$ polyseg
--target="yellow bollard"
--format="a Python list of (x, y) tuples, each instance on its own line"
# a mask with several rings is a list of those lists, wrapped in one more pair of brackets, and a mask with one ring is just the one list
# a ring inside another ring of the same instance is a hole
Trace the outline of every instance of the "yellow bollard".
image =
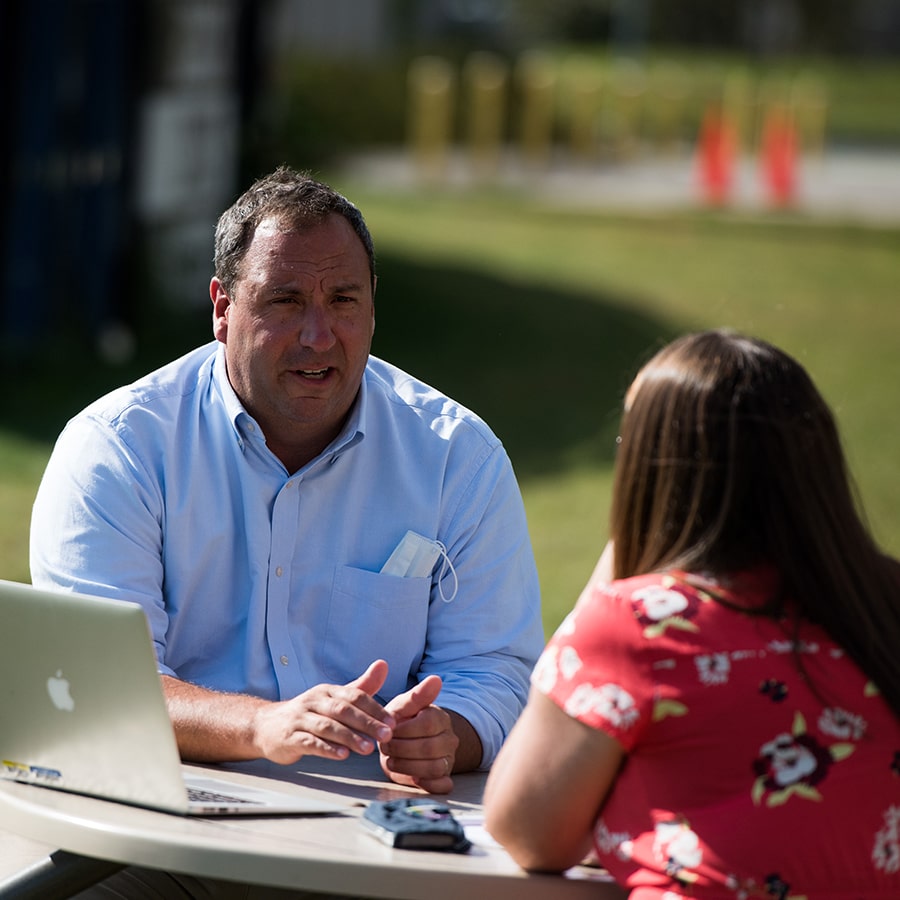
[(737, 153), (752, 152), (756, 122), (756, 104), (754, 96), (754, 87), (747, 72), (741, 68), (727, 72), (722, 89), (722, 103), (723, 111), (734, 128)]
[(519, 135), (522, 159), (528, 164), (534, 166), (545, 166), (550, 160), (553, 145), (556, 108), (556, 73), (551, 62), (544, 54), (532, 52), (524, 55), (519, 62), (517, 72), (520, 108)]
[(508, 75), (508, 67), (502, 59), (488, 52), (479, 51), (470, 55), (464, 64), (464, 79), (466, 86), (465, 117), (470, 158), (476, 174), (485, 175), (494, 173), (498, 167), (503, 143)]
[(643, 113), (646, 96), (646, 78), (643, 68), (635, 61), (625, 59), (616, 63), (610, 77), (609, 86), (602, 109), (601, 120), (602, 139), (615, 158), (621, 161), (630, 159), (637, 155), (640, 143)]
[(598, 130), (603, 88), (600, 78), (594, 71), (581, 70), (572, 74), (568, 81), (568, 88), (565, 94), (567, 102), (566, 110), (570, 151), (575, 160), (590, 161), (595, 157), (598, 147)]
[(689, 91), (689, 83), (687, 70), (684, 66), (674, 63), (661, 63), (653, 71), (648, 92), (646, 114), (649, 135), (658, 153), (667, 154), (677, 152), (687, 136), (686, 113)]
[(408, 77), (409, 91), (409, 139), (412, 155), (421, 174), (429, 180), (442, 179), (446, 174), (450, 146), (452, 141), (454, 100), (456, 87), (456, 79), (452, 66), (443, 59), (428, 56), (418, 58), (411, 63)]
[(796, 77), (792, 85), (790, 99), (802, 151), (811, 158), (821, 159), (824, 154), (828, 105), (825, 87), (821, 80), (809, 73), (804, 73)]
[(762, 80), (759, 84), (756, 97), (754, 130), (752, 152), (758, 155), (762, 150), (763, 141), (769, 120), (773, 110), (791, 110), (789, 85), (783, 77), (771, 76)]

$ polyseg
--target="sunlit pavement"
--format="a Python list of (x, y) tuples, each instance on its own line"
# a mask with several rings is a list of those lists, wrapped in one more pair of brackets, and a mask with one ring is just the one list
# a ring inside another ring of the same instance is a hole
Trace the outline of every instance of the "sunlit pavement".
[(766, 183), (761, 160), (746, 156), (734, 164), (731, 182), (723, 203), (711, 203), (705, 189), (698, 158), (687, 152), (668, 155), (640, 154), (626, 160), (593, 162), (558, 160), (542, 165), (529, 165), (510, 154), (490, 164), (475, 166), (462, 152), (450, 156), (439, 169), (426, 169), (405, 152), (372, 153), (347, 161), (344, 172), (370, 185), (412, 190), (420, 187), (467, 190), (497, 188), (526, 193), (547, 204), (557, 207), (638, 212), (650, 214), (718, 206), (727, 209), (756, 213), (778, 209), (787, 213), (849, 223), (900, 225), (900, 153), (831, 148), (820, 155), (794, 160), (791, 173), (793, 188), (786, 203), (776, 201)]

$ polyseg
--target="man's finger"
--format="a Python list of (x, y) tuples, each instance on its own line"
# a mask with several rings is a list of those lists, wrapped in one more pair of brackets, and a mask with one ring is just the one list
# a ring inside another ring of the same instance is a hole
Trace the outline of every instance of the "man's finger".
[(451, 776), (453, 763), (449, 757), (425, 760), (399, 760), (394, 758), (381, 756), (382, 769), (391, 780), (399, 784), (419, 787), (431, 793), (447, 793), (453, 789), (453, 780)]
[(398, 718), (405, 719), (414, 717), (422, 710), (434, 703), (438, 696), (442, 687), (442, 681), (439, 675), (430, 675), (418, 684), (404, 693), (397, 696), (386, 705), (385, 709)]
[(379, 659), (371, 663), (364, 673), (354, 680), (350, 682), (348, 686), (355, 687), (372, 696), (374, 696), (383, 686), (388, 674), (388, 664), (385, 660)]

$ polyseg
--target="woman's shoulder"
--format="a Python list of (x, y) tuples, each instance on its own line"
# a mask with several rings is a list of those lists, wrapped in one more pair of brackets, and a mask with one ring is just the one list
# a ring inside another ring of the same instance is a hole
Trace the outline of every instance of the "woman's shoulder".
[(629, 641), (649, 652), (703, 652), (705, 648), (723, 645), (729, 642), (765, 641), (783, 633), (778, 620), (778, 580), (771, 571), (757, 570), (726, 578), (676, 569), (669, 569), (621, 579), (595, 586), (580, 598), (563, 629), (609, 635), (614, 630), (618, 641)]
[(706, 572), (690, 572), (676, 568), (632, 576), (596, 586), (592, 594), (599, 596), (614, 597), (621, 601), (649, 608), (676, 606), (680, 607), (691, 600), (702, 602), (718, 601), (718, 606), (734, 611), (757, 612), (778, 607), (780, 594), (780, 580), (776, 571), (767, 565), (727, 575), (717, 575)]
[(675, 620), (687, 622), (695, 616), (701, 603), (707, 598), (678, 570), (644, 574), (594, 585), (584, 592), (555, 634), (556, 642), (578, 641), (592, 643), (599, 641), (606, 653), (612, 653), (615, 646), (621, 646), (629, 653), (633, 653), (636, 647), (644, 646), (645, 629), (655, 624)]
[(586, 600), (596, 603), (615, 603), (650, 609), (661, 608), (681, 608), (691, 600), (709, 599), (715, 591), (714, 581), (699, 575), (688, 573), (678, 569), (660, 571), (632, 576), (595, 586)]

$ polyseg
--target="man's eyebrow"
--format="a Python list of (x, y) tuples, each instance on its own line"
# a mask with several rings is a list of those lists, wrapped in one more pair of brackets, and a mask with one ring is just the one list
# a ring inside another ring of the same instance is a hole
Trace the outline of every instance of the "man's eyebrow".
[(346, 282), (342, 283), (338, 283), (331, 288), (332, 293), (350, 293), (359, 292), (365, 289), (366, 285), (356, 282)]
[[(296, 281), (287, 281), (267, 286), (265, 290), (269, 295), (280, 294), (303, 295), (306, 291), (302, 284)], [(358, 293), (364, 291), (368, 286), (368, 282), (348, 281), (335, 284), (327, 288), (330, 294), (353, 293)]]

